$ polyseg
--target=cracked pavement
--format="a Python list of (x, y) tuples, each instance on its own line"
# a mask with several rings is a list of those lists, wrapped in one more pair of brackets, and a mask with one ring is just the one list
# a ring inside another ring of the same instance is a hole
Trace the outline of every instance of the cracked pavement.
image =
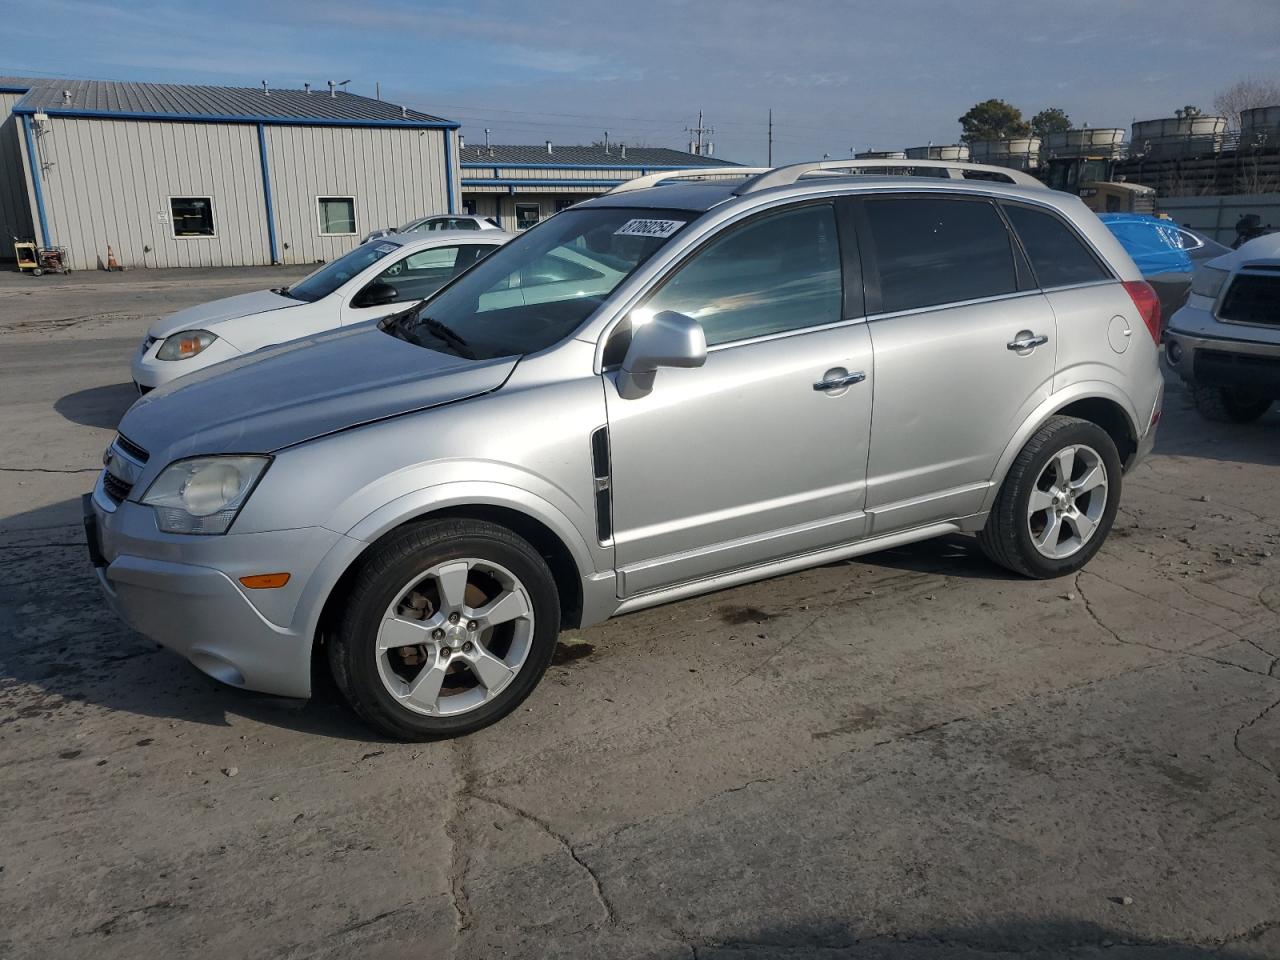
[(531, 699), (505, 722), (460, 742), (408, 746), (373, 740), (327, 686), (306, 706), (225, 689), (117, 623), (99, 601), (80, 537), (78, 506), (117, 418), (129, 403), (128, 358), (151, 318), (195, 301), (288, 281), (291, 273), (264, 271), (159, 272), (0, 279), (0, 886), (0, 957), (133, 958), (153, 950), (167, 957), (372, 958), (612, 957), (709, 960), (1051, 957), (1280, 958), (1280, 414), (1251, 427), (1207, 425), (1172, 384), (1157, 454), (1126, 479), (1118, 524), (1102, 553), (1075, 579), (1026, 582), (987, 564), (968, 537), (945, 538), (638, 613), (565, 638), (555, 664)]

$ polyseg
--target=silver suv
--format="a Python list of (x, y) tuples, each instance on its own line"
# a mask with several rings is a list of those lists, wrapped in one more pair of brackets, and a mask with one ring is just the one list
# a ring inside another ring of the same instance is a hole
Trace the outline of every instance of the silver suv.
[(916, 176), (883, 175), (882, 163), (813, 163), (771, 170), (728, 168), (644, 177), (543, 222), (460, 276), (423, 304), (383, 320), (267, 349), (199, 372), (141, 398), (125, 415), (85, 511), (90, 549), (106, 598), (127, 622), (229, 685), (297, 697), (311, 694), (313, 655), (323, 652), (341, 689), (365, 721), (399, 739), (465, 734), (505, 716), (532, 691), (550, 660), (559, 632), (667, 601), (960, 530), (973, 533), (994, 562), (1032, 578), (1076, 572), (1102, 545), (1118, 508), (1123, 472), (1150, 451), (1161, 406), (1159, 303), (1117, 241), (1078, 199), (999, 168), (893, 160)]

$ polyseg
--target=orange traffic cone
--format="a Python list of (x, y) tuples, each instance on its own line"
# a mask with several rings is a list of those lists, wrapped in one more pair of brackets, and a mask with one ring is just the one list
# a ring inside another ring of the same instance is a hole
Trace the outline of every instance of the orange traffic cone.
[(110, 245), (108, 245), (106, 270), (109, 272), (123, 270), (114, 254)]

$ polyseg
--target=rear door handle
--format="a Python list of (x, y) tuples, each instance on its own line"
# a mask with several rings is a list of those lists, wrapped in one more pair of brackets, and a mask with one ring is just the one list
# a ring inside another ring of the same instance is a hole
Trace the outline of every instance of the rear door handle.
[(814, 383), (813, 389), (820, 392), (838, 389), (862, 382), (866, 379), (865, 372), (854, 372), (843, 375), (830, 377)]
[(1049, 339), (1047, 335), (1033, 335), (1028, 332), (1021, 334), (1015, 339), (1007, 343), (1007, 349), (1011, 351), (1019, 351), (1030, 350), (1047, 343)]

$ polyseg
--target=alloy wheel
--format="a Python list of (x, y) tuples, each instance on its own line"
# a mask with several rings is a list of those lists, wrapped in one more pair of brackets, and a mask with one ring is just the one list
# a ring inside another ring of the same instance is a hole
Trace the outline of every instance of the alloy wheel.
[(504, 566), (475, 557), (437, 563), (399, 590), (379, 624), (376, 648), (378, 673), (386, 690), (408, 709), (430, 716), (453, 716), (475, 710), (503, 692), (521, 671), (531, 649), (535, 626), (532, 601), (522, 582)]
[(1104, 514), (1108, 493), (1108, 480), (1106, 467), (1100, 455), (1092, 447), (1076, 443), (1057, 452), (1044, 466), (1029, 497), (1027, 513), (1027, 520), (1032, 542), (1041, 555), (1056, 560), (1068, 559), (1082, 549), (1092, 538)]

